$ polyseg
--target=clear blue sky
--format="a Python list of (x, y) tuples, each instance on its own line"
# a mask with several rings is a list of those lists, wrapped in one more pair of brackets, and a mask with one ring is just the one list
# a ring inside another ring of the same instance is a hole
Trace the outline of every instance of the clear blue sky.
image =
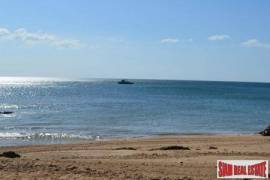
[(252, 0), (132, 0), (46, 0), (42, 1), (32, 0), (25, 1), (17, 0), (1, 0), (0, 10), (0, 76), (36, 76), (88, 78), (132, 78), (165, 79), (250, 81), (270, 81), (270, 0), (265, 0), (256, 1)]

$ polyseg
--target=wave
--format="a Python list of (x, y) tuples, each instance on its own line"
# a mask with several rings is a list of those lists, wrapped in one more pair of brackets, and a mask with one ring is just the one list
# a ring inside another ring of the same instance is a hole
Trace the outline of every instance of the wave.
[(23, 137), (23, 134), (18, 133), (14, 132), (4, 132), (0, 133), (0, 138), (16, 138)]
[(0, 114), (0, 117), (5, 118), (12, 118), (16, 117), (16, 114), (14, 113), (12, 114)]
[(14, 104), (0, 104), (0, 109), (6, 109), (4, 110), (9, 109), (17, 109), (20, 107), (18, 105)]
[(27, 141), (62, 141), (81, 140), (98, 140), (100, 139), (99, 136), (89, 136), (79, 135), (64, 133), (44, 133), (46, 132), (38, 133), (26, 133), (8, 132), (0, 132), (0, 139), (17, 139)]
[(15, 104), (7, 104), (3, 103), (5, 104), (0, 104), (0, 112), (3, 112), (10, 111), (14, 113), (8, 114), (1, 113), (0, 116), (0, 117), (9, 118), (14, 117), (16, 116), (15, 111), (17, 111), (19, 108), (19, 106)]

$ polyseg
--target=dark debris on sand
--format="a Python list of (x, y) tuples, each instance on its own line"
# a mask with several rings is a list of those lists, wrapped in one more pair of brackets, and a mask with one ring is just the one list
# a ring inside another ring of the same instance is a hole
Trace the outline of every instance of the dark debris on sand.
[(119, 148), (114, 149), (116, 150), (136, 150), (136, 148), (130, 147), (121, 147)]
[(264, 130), (260, 132), (258, 133), (264, 136), (270, 136), (270, 125), (264, 129)]
[(154, 149), (151, 150), (190, 150), (190, 148), (189, 147), (181, 146), (174, 145), (172, 146), (165, 146), (160, 148)]
[(209, 146), (209, 149), (219, 149), (215, 146)]
[(0, 157), (13, 158), (20, 158), (21, 156), (17, 153), (13, 151), (9, 151), (5, 152), (4, 151), (1, 155), (0, 153)]

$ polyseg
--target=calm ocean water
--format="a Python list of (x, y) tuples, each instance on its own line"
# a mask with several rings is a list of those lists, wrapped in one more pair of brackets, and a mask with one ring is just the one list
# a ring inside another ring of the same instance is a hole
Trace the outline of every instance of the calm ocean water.
[(76, 81), (51, 79), (25, 78), (0, 78), (0, 111), (12, 111), (16, 113), (9, 115), (0, 115), (0, 145), (30, 144), (41, 143), (64, 143), (79, 140), (88, 139), (93, 140), (101, 138), (131, 137), (173, 133), (218, 133), (225, 134), (229, 133), (238, 134), (255, 133), (261, 130), (270, 123), (270, 84), (264, 83), (213, 82), (185, 81), (147, 80), (134, 80), (135, 84), (131, 85), (119, 85), (116, 80), (80, 80)]

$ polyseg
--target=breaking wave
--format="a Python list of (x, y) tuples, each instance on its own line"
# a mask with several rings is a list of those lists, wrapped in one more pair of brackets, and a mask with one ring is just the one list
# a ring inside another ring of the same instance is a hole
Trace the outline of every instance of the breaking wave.
[(17, 139), (27, 141), (63, 141), (82, 140), (98, 140), (100, 139), (99, 136), (88, 136), (71, 134), (63, 133), (33, 133), (29, 134), (25, 133), (9, 132), (1, 132), (0, 135), (0, 139)]
[(12, 104), (0, 104), (0, 109), (5, 109), (3, 110), (10, 109), (17, 109), (20, 107), (18, 105)]

